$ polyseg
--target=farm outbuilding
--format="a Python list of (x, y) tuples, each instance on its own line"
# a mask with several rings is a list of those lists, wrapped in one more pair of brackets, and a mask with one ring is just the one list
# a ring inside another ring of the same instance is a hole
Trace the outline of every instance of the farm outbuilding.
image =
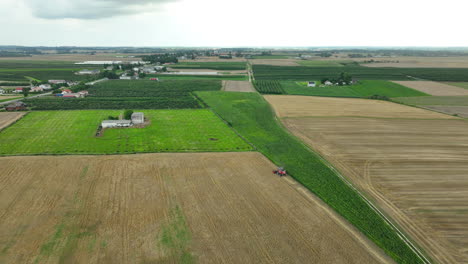
[(309, 81), (307, 85), (309, 87), (316, 87), (316, 82), (314, 81)]
[(5, 107), (6, 110), (9, 111), (13, 111), (26, 110), (26, 104), (20, 101), (12, 103)]
[(140, 112), (136, 112), (131, 115), (131, 120), (133, 124), (140, 124), (144, 123), (144, 113)]
[(101, 124), (102, 128), (106, 128), (121, 127), (129, 127), (132, 125), (132, 121), (128, 120), (103, 120)]

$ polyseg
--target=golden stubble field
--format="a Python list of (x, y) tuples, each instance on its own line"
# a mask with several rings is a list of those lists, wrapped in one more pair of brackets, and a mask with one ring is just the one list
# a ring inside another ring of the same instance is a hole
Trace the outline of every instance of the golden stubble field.
[(0, 114), (0, 130), (7, 127), (19, 119), (27, 113), (25, 112), (3, 112), (1, 113)]
[(392, 263), (381, 251), (320, 201), (289, 178), (280, 178), (270, 173), (274, 166), (261, 154), (254, 152), (239, 153), (197, 153), (124, 155), (120, 156), (0, 157), (0, 263), (229, 263)]
[(222, 83), (223, 89), (224, 91), (239, 92), (255, 92), (255, 90), (252, 84), (248, 81), (239, 81), (227, 80), (223, 80)]
[[(425, 110), (426, 116), (421, 113), (421, 109), (414, 108), (414, 113), (408, 112), (404, 115), (398, 113), (392, 118), (383, 113), (383, 118), (369, 117), (369, 112), (376, 114), (373, 100), (367, 104), (363, 101), (356, 105), (356, 110), (362, 111), (361, 115), (355, 112), (354, 117), (347, 117), (346, 111), (337, 114), (332, 98), (328, 104), (326, 98), (319, 101), (312, 98), (314, 105), (309, 109), (303, 104), (303, 118), (296, 114), (297, 105), (277, 104), (272, 105), (284, 113), (292, 113), (292, 116), (283, 114), (283, 122), (288, 129), (318, 152), (399, 224), (438, 263), (468, 263), (468, 133), (468, 124), (466, 120), (440, 117), (441, 115)], [(349, 107), (354, 104), (348, 102), (359, 99), (343, 99), (342, 103)], [(324, 109), (318, 116), (314, 114), (320, 108)], [(395, 109), (401, 109), (401, 105), (394, 104)], [(330, 116), (323, 115), (330, 110)], [(268, 100), (274, 103), (279, 100)]]

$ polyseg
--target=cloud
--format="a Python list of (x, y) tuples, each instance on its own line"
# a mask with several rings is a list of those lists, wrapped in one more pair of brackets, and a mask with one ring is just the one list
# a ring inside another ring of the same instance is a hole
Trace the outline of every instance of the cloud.
[(26, 4), (30, 7), (34, 16), (46, 19), (62, 19), (66, 18), (83, 19), (94, 19), (107, 18), (117, 16), (134, 14), (152, 11), (161, 4), (171, 2), (175, 2), (179, 0), (24, 0)]

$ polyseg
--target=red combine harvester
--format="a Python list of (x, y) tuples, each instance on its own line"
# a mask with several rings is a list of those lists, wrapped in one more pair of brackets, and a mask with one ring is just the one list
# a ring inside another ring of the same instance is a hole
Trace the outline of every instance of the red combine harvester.
[(278, 167), (278, 169), (273, 171), (273, 173), (280, 176), (280, 177), (282, 176), (286, 176), (287, 174), (286, 169), (285, 171), (283, 167)]

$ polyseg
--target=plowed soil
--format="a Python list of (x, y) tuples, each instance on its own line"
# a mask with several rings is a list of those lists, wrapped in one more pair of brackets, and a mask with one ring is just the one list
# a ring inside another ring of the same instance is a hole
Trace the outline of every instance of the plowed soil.
[(6, 157), (0, 158), (0, 255), (0, 263), (226, 263), (382, 263), (391, 262), (377, 248), (320, 201), (288, 178), (280, 178), (272, 174), (273, 165), (258, 152), (242, 153), (151, 154), (120, 156)]
[(438, 96), (451, 96), (464, 95), (468, 95), (468, 89), (465, 89), (458, 87), (442, 83), (435, 82), (429, 81), (393, 81), (399, 84), (431, 95)]
[(4, 113), (0, 113), (0, 130), (7, 127), (14, 122), (19, 119), (24, 115), (27, 113), (23, 112), (2, 112)]
[[(443, 118), (429, 120), (409, 118), (411, 111), (407, 115), (399, 114), (401, 118), (367, 118), (369, 112), (375, 113), (375, 109), (356, 105), (353, 111), (357, 111), (356, 115), (366, 117), (337, 117), (333, 102), (314, 105), (309, 109), (303, 105), (305, 117), (293, 117), (281, 119), (286, 127), (329, 161), (347, 178), (357, 187), (365, 193), (409, 234), (438, 263), (468, 263), (468, 133), (468, 122), (464, 120), (451, 120)], [(320, 115), (330, 110), (330, 117), (310, 117), (314, 111), (322, 111)], [(431, 111), (418, 109), (418, 117), (422, 117), (420, 111), (425, 111), (430, 117), (435, 117)], [(400, 105), (395, 104), (397, 114)], [(389, 117), (384, 112), (382, 117)], [(352, 103), (344, 107), (352, 107)]]

